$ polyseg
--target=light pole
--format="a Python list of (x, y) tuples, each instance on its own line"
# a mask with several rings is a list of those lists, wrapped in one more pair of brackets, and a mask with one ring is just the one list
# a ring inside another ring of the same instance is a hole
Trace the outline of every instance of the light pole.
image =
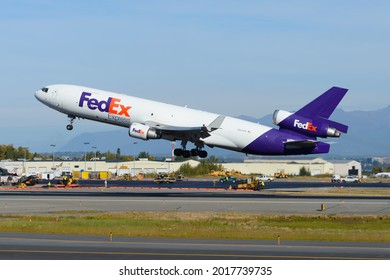
[(137, 142), (133, 142), (133, 156), (134, 154), (133, 161), (133, 176), (136, 176), (135, 167), (136, 169), (136, 162), (135, 149), (135, 145), (139, 143)]
[(92, 149), (95, 149), (94, 160), (94, 172), (96, 172), (96, 162), (97, 158), (96, 155), (97, 151), (97, 147), (96, 146), (92, 146)]
[(28, 147), (22, 147), (24, 150), (24, 159), (23, 163), (24, 161), (23, 168), (24, 170), (22, 171), (26, 174), (24, 175), (27, 175), (26, 168), (26, 163), (27, 151)]
[(54, 144), (49, 145), (52, 147), (53, 147), (52, 156), (52, 165), (53, 179), (54, 177), (54, 169), (55, 171), (54, 164), (54, 149), (56, 145)]
[(85, 146), (86, 144), (85, 148), (85, 152), (84, 156), (85, 162), (85, 166), (84, 171), (87, 171), (86, 162), (87, 161), (86, 158), (86, 151), (87, 147), (86, 147), (88, 145), (91, 143), (87, 142), (84, 142), (84, 144)]

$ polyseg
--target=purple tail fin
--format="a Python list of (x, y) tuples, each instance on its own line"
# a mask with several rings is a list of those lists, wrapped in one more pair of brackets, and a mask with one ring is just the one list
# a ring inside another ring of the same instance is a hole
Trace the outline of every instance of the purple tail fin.
[(343, 88), (337, 87), (333, 87), (314, 100), (296, 112), (298, 115), (310, 118), (317, 117), (328, 119), (331, 115), (337, 106), (345, 95), (348, 90)]

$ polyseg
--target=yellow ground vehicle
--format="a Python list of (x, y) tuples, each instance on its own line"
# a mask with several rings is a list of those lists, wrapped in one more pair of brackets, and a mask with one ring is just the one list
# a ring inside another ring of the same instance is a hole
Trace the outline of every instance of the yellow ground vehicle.
[(158, 184), (165, 183), (175, 183), (177, 181), (175, 177), (172, 175), (165, 173), (161, 173), (159, 174), (158, 174), (154, 181), (154, 182)]
[(79, 187), (76, 180), (74, 179), (72, 175), (63, 175), (62, 178), (62, 180), (58, 182), (59, 183), (54, 186), (56, 187)]
[(242, 176), (242, 173), (239, 171), (233, 170), (231, 170), (227, 172), (227, 175), (234, 176)]
[(22, 188), (22, 189), (26, 187), (27, 186), (33, 186), (38, 183), (39, 180), (37, 176), (33, 175), (29, 176), (23, 176), (19, 179), (18, 184), (18, 188)]
[(217, 177), (225, 177), (227, 175), (225, 171), (219, 171), (211, 170), (209, 174), (210, 176)]
[(237, 185), (237, 189), (255, 190), (259, 190), (265, 188), (265, 184), (263, 181), (255, 180), (250, 178), (245, 181), (247, 182), (240, 183)]
[(274, 177), (277, 178), (288, 178), (288, 175), (283, 172), (276, 172), (278, 173), (274, 173)]

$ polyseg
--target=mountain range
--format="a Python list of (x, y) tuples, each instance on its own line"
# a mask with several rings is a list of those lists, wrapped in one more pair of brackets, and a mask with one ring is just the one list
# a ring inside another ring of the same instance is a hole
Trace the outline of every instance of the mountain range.
[[(336, 109), (331, 119), (349, 126), (348, 134), (344, 134), (339, 138), (333, 138), (323, 139), (327, 142), (332, 143), (331, 150), (329, 155), (334, 157), (341, 156), (390, 156), (390, 106), (383, 109), (372, 111), (345, 111), (341, 109)], [(78, 151), (84, 142), (89, 142), (101, 152), (110, 151), (115, 153), (118, 147), (122, 153), (130, 155), (144, 151), (146, 151), (150, 154), (159, 157), (169, 157), (171, 153), (171, 143), (163, 140), (156, 140), (144, 141), (128, 137), (128, 129), (121, 128), (116, 130), (80, 134), (74, 138), (64, 146), (60, 148), (58, 152)], [(230, 157), (239, 158), (244, 158), (243, 154), (233, 152), (216, 148), (212, 149), (208, 147), (209, 154), (218, 156), (226, 159)], [(272, 115), (270, 114), (259, 119), (252, 117), (243, 115), (236, 117), (238, 118), (270, 126), (275, 127), (272, 123)], [(178, 141), (175, 145), (179, 145)]]

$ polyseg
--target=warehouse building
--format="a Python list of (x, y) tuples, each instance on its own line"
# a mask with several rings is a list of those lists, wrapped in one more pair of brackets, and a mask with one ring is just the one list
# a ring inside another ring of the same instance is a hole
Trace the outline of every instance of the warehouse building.
[(47, 176), (58, 176), (63, 172), (82, 172), (87, 171), (91, 173), (102, 172), (108, 172), (113, 175), (121, 176), (125, 174), (137, 174), (141, 172), (147, 174), (165, 172), (176, 172), (182, 164), (187, 163), (192, 166), (197, 166), (200, 162), (193, 160), (189, 160), (184, 162), (160, 161), (149, 161), (146, 159), (141, 159), (136, 161), (125, 161), (127, 162), (119, 161), (3, 161), (0, 163), (0, 167), (5, 168), (10, 172), (20, 175), (25, 174), (36, 174), (43, 178), (47, 178)]
[[(58, 175), (64, 172), (80, 172), (87, 171), (91, 173), (98, 172), (108, 172), (113, 175), (121, 176), (125, 174), (137, 174), (141, 172), (147, 174), (163, 172), (176, 172), (184, 163), (194, 167), (200, 163), (194, 160), (190, 160), (182, 162), (174, 162), (169, 159), (165, 161), (150, 161), (146, 159), (139, 159), (141, 160), (124, 162), (118, 161), (4, 161), (0, 162), (0, 167), (5, 168), (10, 172), (20, 174), (39, 174), (42, 178), (46, 178), (47, 174)], [(361, 176), (361, 163), (353, 160), (325, 160), (321, 158), (314, 158), (310, 159), (304, 158), (262, 158), (258, 159), (248, 159), (241, 163), (222, 163), (224, 170), (235, 170), (247, 175), (254, 174), (274, 175), (274, 173), (282, 173), (294, 175), (298, 175), (303, 166), (311, 175), (330, 174), (337, 174), (342, 176), (353, 175)]]
[(259, 159), (250, 159), (246, 160), (242, 163), (227, 163), (223, 166), (228, 170), (234, 170), (239, 171), (245, 174), (262, 174), (270, 176), (276, 173), (282, 173), (294, 175), (299, 175), (302, 168), (309, 172), (312, 176), (324, 174), (337, 174), (342, 176), (355, 175), (360, 177), (362, 173), (361, 163), (353, 160), (325, 160), (321, 158), (263, 158)]

